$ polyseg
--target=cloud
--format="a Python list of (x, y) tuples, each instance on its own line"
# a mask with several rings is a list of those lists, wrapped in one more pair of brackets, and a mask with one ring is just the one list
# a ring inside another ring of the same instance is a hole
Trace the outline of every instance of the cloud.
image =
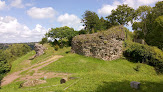
[(27, 11), (27, 13), (28, 15), (33, 18), (40, 19), (50, 18), (54, 18), (54, 16), (58, 13), (51, 7), (41, 8), (33, 7), (31, 8)]
[(0, 0), (0, 10), (3, 10), (6, 6), (6, 5), (5, 1), (2, 1)]
[(101, 9), (98, 9), (98, 14), (102, 16), (106, 16), (110, 15), (112, 10), (117, 8), (117, 4), (118, 5), (122, 4), (118, 1), (114, 1), (112, 5), (103, 5)]
[(25, 42), (37, 42), (41, 40), (41, 39), (47, 31), (47, 29), (38, 24), (36, 26), (34, 29), (30, 29), (25, 25), (19, 23), (16, 18), (9, 16), (5, 16), (7, 17), (0, 17), (0, 40), (1, 38), (0, 42), (3, 43), (10, 43)]
[(123, 0), (123, 4), (127, 4), (131, 7), (133, 7), (135, 9), (139, 7), (140, 6), (145, 5), (149, 5), (154, 4), (159, 1), (163, 1), (161, 0)]
[(60, 15), (57, 20), (58, 22), (62, 24), (62, 26), (65, 26), (72, 27), (76, 30), (79, 30), (85, 28), (81, 25), (84, 25), (81, 23), (81, 19), (76, 16), (77, 15), (65, 13), (64, 15)]
[(9, 4), (13, 7), (19, 8), (23, 8), (26, 7), (22, 4), (22, 0), (12, 0), (11, 4)]
[(33, 4), (31, 3), (26, 3), (25, 6), (33, 6)]
[(159, 1), (163, 1), (161, 0), (120, 0), (118, 1), (114, 1), (112, 5), (106, 4), (101, 7), (103, 8), (98, 9), (98, 14), (102, 16), (106, 16), (110, 15), (112, 10), (117, 8), (117, 5), (126, 4), (130, 5), (129, 6), (134, 8), (135, 9), (139, 7), (140, 6), (145, 5), (149, 5), (154, 4)]
[(159, 1), (163, 1), (161, 0), (137, 0), (138, 2), (139, 3), (143, 5), (148, 5), (153, 4)]

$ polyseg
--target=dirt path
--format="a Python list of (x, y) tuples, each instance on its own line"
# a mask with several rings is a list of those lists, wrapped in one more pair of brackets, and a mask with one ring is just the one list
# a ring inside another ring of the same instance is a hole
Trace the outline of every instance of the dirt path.
[[(61, 76), (62, 77), (69, 75), (70, 74), (62, 73), (54, 73), (52, 72), (48, 73), (42, 72), (38, 73), (38, 70), (46, 66), (62, 57), (64, 56), (56, 55), (51, 58), (43, 62), (36, 64), (35, 64), (30, 67), (29, 67), (17, 72), (15, 72), (4, 77), (1, 83), (1, 87), (2, 86), (9, 84), (15, 80), (19, 78), (21, 78), (18, 80), (23, 80), (36, 79), (44, 77), (50, 78), (55, 77)], [(19, 74), (25, 71), (29, 71), (28, 72), (34, 71), (33, 75), (31, 76), (29, 75), (23, 76)]]

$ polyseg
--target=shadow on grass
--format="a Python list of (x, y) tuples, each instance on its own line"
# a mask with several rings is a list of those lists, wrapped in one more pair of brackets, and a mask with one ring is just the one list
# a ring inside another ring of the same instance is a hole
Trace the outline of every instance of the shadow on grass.
[(94, 92), (163, 92), (163, 81), (158, 83), (156, 82), (141, 81), (140, 80), (141, 86), (140, 84), (140, 89), (134, 89), (130, 87), (130, 81), (126, 81), (118, 82), (114, 81), (116, 82), (109, 82), (103, 81), (103, 84), (99, 86), (98, 87)]

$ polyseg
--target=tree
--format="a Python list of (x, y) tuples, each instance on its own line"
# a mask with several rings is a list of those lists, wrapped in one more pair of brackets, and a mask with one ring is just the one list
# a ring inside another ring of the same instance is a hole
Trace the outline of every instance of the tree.
[(122, 4), (124, 5), (118, 5), (117, 9), (116, 10), (112, 10), (111, 16), (110, 14), (108, 17), (106, 17), (108, 20), (109, 21), (114, 25), (118, 25), (116, 24), (122, 25), (126, 25), (124, 24), (128, 25), (128, 22), (131, 22), (132, 23), (135, 16), (134, 13), (134, 9), (128, 6), (128, 5)]
[(82, 22), (83, 24), (84, 22), (85, 30), (86, 30), (90, 33), (93, 33), (97, 31), (98, 30), (99, 30), (100, 25), (100, 21), (98, 15), (94, 12), (90, 11), (85, 11), (83, 16), (82, 14), (83, 17)]
[(9, 71), (10, 70), (10, 66), (8, 61), (7, 60), (3, 50), (0, 50), (0, 74), (3, 74)]
[[(150, 6), (140, 6), (135, 12), (136, 17), (135, 18), (135, 19), (140, 21), (142, 22), (137, 22), (133, 24), (133, 26), (133, 30), (140, 31), (142, 31), (145, 37), (145, 35), (146, 35), (148, 30), (147, 29), (147, 23), (148, 25), (147, 21), (148, 22), (147, 18), (150, 13), (152, 9)], [(135, 25), (135, 24), (139, 24), (140, 25)], [(136, 27), (134, 27), (134, 26), (138, 26)]]
[(153, 30), (150, 31), (150, 33), (148, 33), (146, 37), (146, 41), (147, 41), (149, 45), (158, 46), (158, 48), (162, 49), (163, 51), (163, 15), (161, 16), (160, 16), (157, 18), (155, 20), (153, 24), (154, 27)]
[(79, 31), (78, 32), (79, 36), (81, 34), (87, 34), (87, 31), (83, 29), (82, 29)]
[[(7, 55), (7, 53), (11, 53), (10, 57), (15, 57), (13, 58), (19, 57), (23, 55), (27, 54), (27, 52), (31, 51), (31, 49), (28, 45), (24, 44), (14, 44), (10, 45), (6, 51), (5, 51)], [(8, 55), (9, 55), (10, 54), (8, 54)]]
[(99, 26), (99, 30), (105, 30), (109, 28), (107, 24), (109, 22), (102, 17), (100, 19)]
[(162, 16), (163, 14), (163, 1), (162, 1), (155, 3), (155, 7), (152, 7), (152, 8), (148, 6), (141, 6), (136, 10), (135, 15), (138, 16), (134, 18), (140, 21), (138, 22), (133, 23), (132, 28), (133, 26), (133, 30), (135, 30), (136, 35), (135, 37), (146, 39), (145, 40), (148, 45), (156, 46), (161, 49), (163, 48), (163, 37), (162, 39), (163, 35), (162, 36), (163, 32), (163, 29), (162, 31), (163, 27), (162, 25), (163, 20)]
[(40, 41), (40, 45), (41, 43), (42, 45), (48, 42), (48, 38), (46, 37), (42, 38), (42, 40)]
[(54, 40), (52, 41), (59, 40), (60, 40), (61, 44), (62, 47), (63, 45), (63, 39), (67, 39), (68, 41), (69, 46), (71, 43), (72, 38), (77, 35), (78, 32), (73, 29), (74, 28), (70, 28), (66, 26), (65, 27), (55, 28), (51, 28), (51, 30), (49, 32), (45, 34), (47, 36), (45, 37), (50, 37), (50, 39)]

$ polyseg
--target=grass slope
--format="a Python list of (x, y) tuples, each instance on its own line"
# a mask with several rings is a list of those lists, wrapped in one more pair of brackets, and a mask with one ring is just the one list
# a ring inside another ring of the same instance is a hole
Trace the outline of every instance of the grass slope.
[[(23, 82), (14, 82), (6, 86), (2, 87), (2, 89), (0, 89), (0, 92), (51, 92), (49, 91), (56, 92), (65, 92), (63, 91), (70, 92), (162, 92), (163, 88), (163, 75), (157, 75), (153, 67), (143, 64), (130, 62), (124, 59), (120, 59), (112, 61), (105, 61), (89, 57), (87, 57), (75, 54), (68, 53), (70, 50), (70, 48), (64, 48), (57, 51), (53, 51), (55, 52), (48, 55), (55, 55), (59, 54), (60, 55), (64, 55), (64, 57), (41, 69), (41, 70), (49, 72), (56, 72), (63, 73), (61, 72), (68, 73), (72, 73), (72, 75), (68, 77), (77, 77), (77, 79), (68, 81), (64, 84), (60, 85), (60, 79), (62, 78), (55, 78), (47, 79), (47, 83), (38, 85), (33, 87), (19, 88), (19, 84)], [(141, 88), (138, 90), (133, 89), (129, 86), (131, 81), (137, 81), (141, 82)], [(40, 62), (42, 61), (40, 60), (45, 58), (44, 54), (37, 60), (38, 61), (34, 63)], [(135, 71), (134, 68), (138, 67), (136, 66), (140, 66), (140, 67), (139, 71)], [(49, 51), (54, 49), (50, 47), (47, 49), (49, 50)], [(17, 67), (12, 67), (15, 68)]]

